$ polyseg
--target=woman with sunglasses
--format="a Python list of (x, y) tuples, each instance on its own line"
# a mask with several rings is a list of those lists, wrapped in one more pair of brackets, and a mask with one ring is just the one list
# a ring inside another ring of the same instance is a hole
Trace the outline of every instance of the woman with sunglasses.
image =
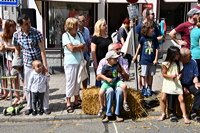
[[(97, 21), (94, 28), (94, 32), (91, 43), (91, 49), (92, 57), (94, 62), (93, 66), (94, 64), (94, 69), (96, 75), (96, 71), (99, 63), (101, 59), (103, 59), (108, 51), (108, 45), (112, 43), (112, 39), (108, 36), (107, 31), (107, 25), (105, 19), (101, 19)], [(101, 86), (101, 82), (96, 80), (95, 86), (99, 87)]]
[[(62, 35), (62, 45), (64, 49), (64, 67), (66, 78), (66, 101), (67, 99), (66, 108), (68, 113), (73, 113), (74, 111), (74, 107), (76, 107), (80, 105), (80, 103), (78, 103), (78, 99), (80, 87), (80, 83), (77, 82), (78, 72), (81, 61), (81, 52), (85, 51), (86, 50), (86, 46), (83, 38), (81, 34), (79, 33), (78, 32), (78, 20), (75, 18), (70, 17), (70, 18), (67, 19), (65, 23), (65, 28), (66, 32)], [(71, 97), (74, 96), (74, 106), (71, 105)]]

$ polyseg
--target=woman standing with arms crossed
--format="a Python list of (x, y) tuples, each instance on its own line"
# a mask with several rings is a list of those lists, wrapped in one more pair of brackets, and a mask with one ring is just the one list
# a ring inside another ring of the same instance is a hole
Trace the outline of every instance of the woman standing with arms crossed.
[[(8, 69), (9, 75), (9, 76), (11, 75), (10, 71), (11, 73), (12, 67), (13, 52), (15, 49), (15, 47), (11, 45), (13, 33), (16, 31), (16, 25), (15, 21), (8, 19), (5, 23), (4, 32), (0, 34), (0, 39), (1, 51), (4, 52), (5, 52), (6, 60), (6, 65)], [(14, 104), (12, 105), (18, 104), (18, 103), (20, 99), (19, 92), (15, 92), (16, 98), (12, 104)], [(8, 91), (6, 90), (4, 90), (4, 94), (0, 99), (0, 100), (5, 99), (9, 100), (8, 93)], [(19, 84), (18, 79), (15, 79), (15, 85), (13, 84), (13, 88), (14, 86), (17, 87), (14, 89), (19, 89)], [(6, 80), (2, 80), (2, 84), (5, 89), (7, 86), (7, 82)]]
[[(101, 59), (103, 59), (108, 51), (108, 47), (112, 42), (111, 38), (108, 36), (107, 31), (107, 25), (105, 19), (101, 19), (99, 20), (95, 23), (94, 32), (92, 39), (91, 48), (92, 57), (94, 62), (94, 70), (96, 75), (96, 71), (99, 63)], [(96, 80), (95, 86), (99, 87), (101, 86), (101, 82)]]
[(80, 85), (81, 84), (77, 82), (78, 72), (81, 60), (81, 56), (82, 52), (86, 50), (86, 46), (83, 38), (81, 34), (77, 32), (78, 28), (78, 20), (74, 18), (71, 17), (67, 19), (65, 23), (65, 28), (66, 32), (62, 35), (62, 45), (64, 49), (64, 55), (65, 53), (64, 60), (64, 67), (66, 78), (66, 101), (67, 99), (66, 108), (68, 113), (73, 113), (74, 111), (73, 107), (71, 104), (71, 98), (74, 94), (75, 99), (74, 102), (74, 106), (78, 106), (79, 105), (78, 100)]

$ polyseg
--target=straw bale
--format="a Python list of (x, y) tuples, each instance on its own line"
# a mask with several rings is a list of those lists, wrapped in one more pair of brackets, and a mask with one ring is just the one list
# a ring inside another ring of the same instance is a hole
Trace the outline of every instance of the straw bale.
[[(194, 98), (193, 94), (187, 94), (189, 95), (184, 95), (184, 100), (186, 107), (186, 111), (188, 118), (190, 116), (190, 112), (192, 108), (193, 104)], [(176, 116), (178, 117), (182, 117), (182, 112), (180, 108), (180, 105), (178, 99), (175, 101), (175, 106)], [(166, 113), (169, 117), (168, 102), (167, 101), (169, 100), (166, 99)], [(162, 93), (161, 92), (159, 97), (160, 101), (161, 103), (161, 97)], [(199, 114), (197, 115), (200, 115), (200, 111), (196, 112)]]
[[(140, 118), (144, 112), (145, 114), (146, 112), (146, 111), (144, 107), (143, 108), (144, 98), (139, 91), (134, 90), (129, 88), (128, 91), (128, 97), (127, 101), (130, 108), (130, 111), (128, 112), (124, 111), (123, 107), (122, 105), (121, 111), (121, 115), (125, 118)], [(99, 101), (98, 96), (99, 98), (99, 89), (101, 88), (94, 87), (90, 87), (92, 88), (84, 89), (82, 91), (82, 109), (85, 114), (96, 115), (97, 115), (98, 112), (100, 107)], [(113, 112), (114, 110), (114, 105), (112, 108)]]

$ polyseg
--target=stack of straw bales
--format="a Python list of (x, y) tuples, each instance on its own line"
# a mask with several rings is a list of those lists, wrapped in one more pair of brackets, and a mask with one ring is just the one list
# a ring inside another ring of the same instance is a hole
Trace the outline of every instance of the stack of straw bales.
[[(186, 112), (188, 117), (190, 117), (190, 112), (192, 108), (193, 104), (194, 98), (193, 94), (187, 94), (189, 95), (184, 95), (184, 100), (186, 107)], [(182, 112), (180, 108), (180, 105), (178, 99), (175, 101), (175, 106), (176, 116), (178, 117), (182, 117)], [(168, 100), (166, 98), (166, 112), (168, 115), (169, 116), (168, 104)], [(160, 93), (160, 100), (161, 102), (161, 97), (162, 93)], [(200, 115), (200, 111), (196, 112), (199, 114), (197, 115)]]
[[(128, 89), (128, 97), (127, 101), (130, 108), (130, 111), (128, 112), (124, 111), (123, 107), (122, 105), (121, 112), (122, 117), (127, 118), (138, 118), (142, 117), (142, 114), (147, 112), (143, 106), (144, 101), (144, 97), (141, 94), (141, 92), (131, 89)], [(82, 109), (85, 114), (96, 115), (97, 115), (98, 112), (100, 107), (99, 102), (99, 89), (101, 88), (94, 87), (87, 89), (83, 89), (82, 92)], [(114, 112), (114, 107), (113, 110)]]

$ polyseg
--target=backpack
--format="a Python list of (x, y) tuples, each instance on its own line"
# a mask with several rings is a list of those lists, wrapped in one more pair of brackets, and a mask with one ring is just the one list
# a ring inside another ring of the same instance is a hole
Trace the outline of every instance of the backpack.
[(117, 39), (118, 33), (117, 29), (116, 31), (111, 34), (111, 36), (113, 43), (117, 43), (119, 41)]

